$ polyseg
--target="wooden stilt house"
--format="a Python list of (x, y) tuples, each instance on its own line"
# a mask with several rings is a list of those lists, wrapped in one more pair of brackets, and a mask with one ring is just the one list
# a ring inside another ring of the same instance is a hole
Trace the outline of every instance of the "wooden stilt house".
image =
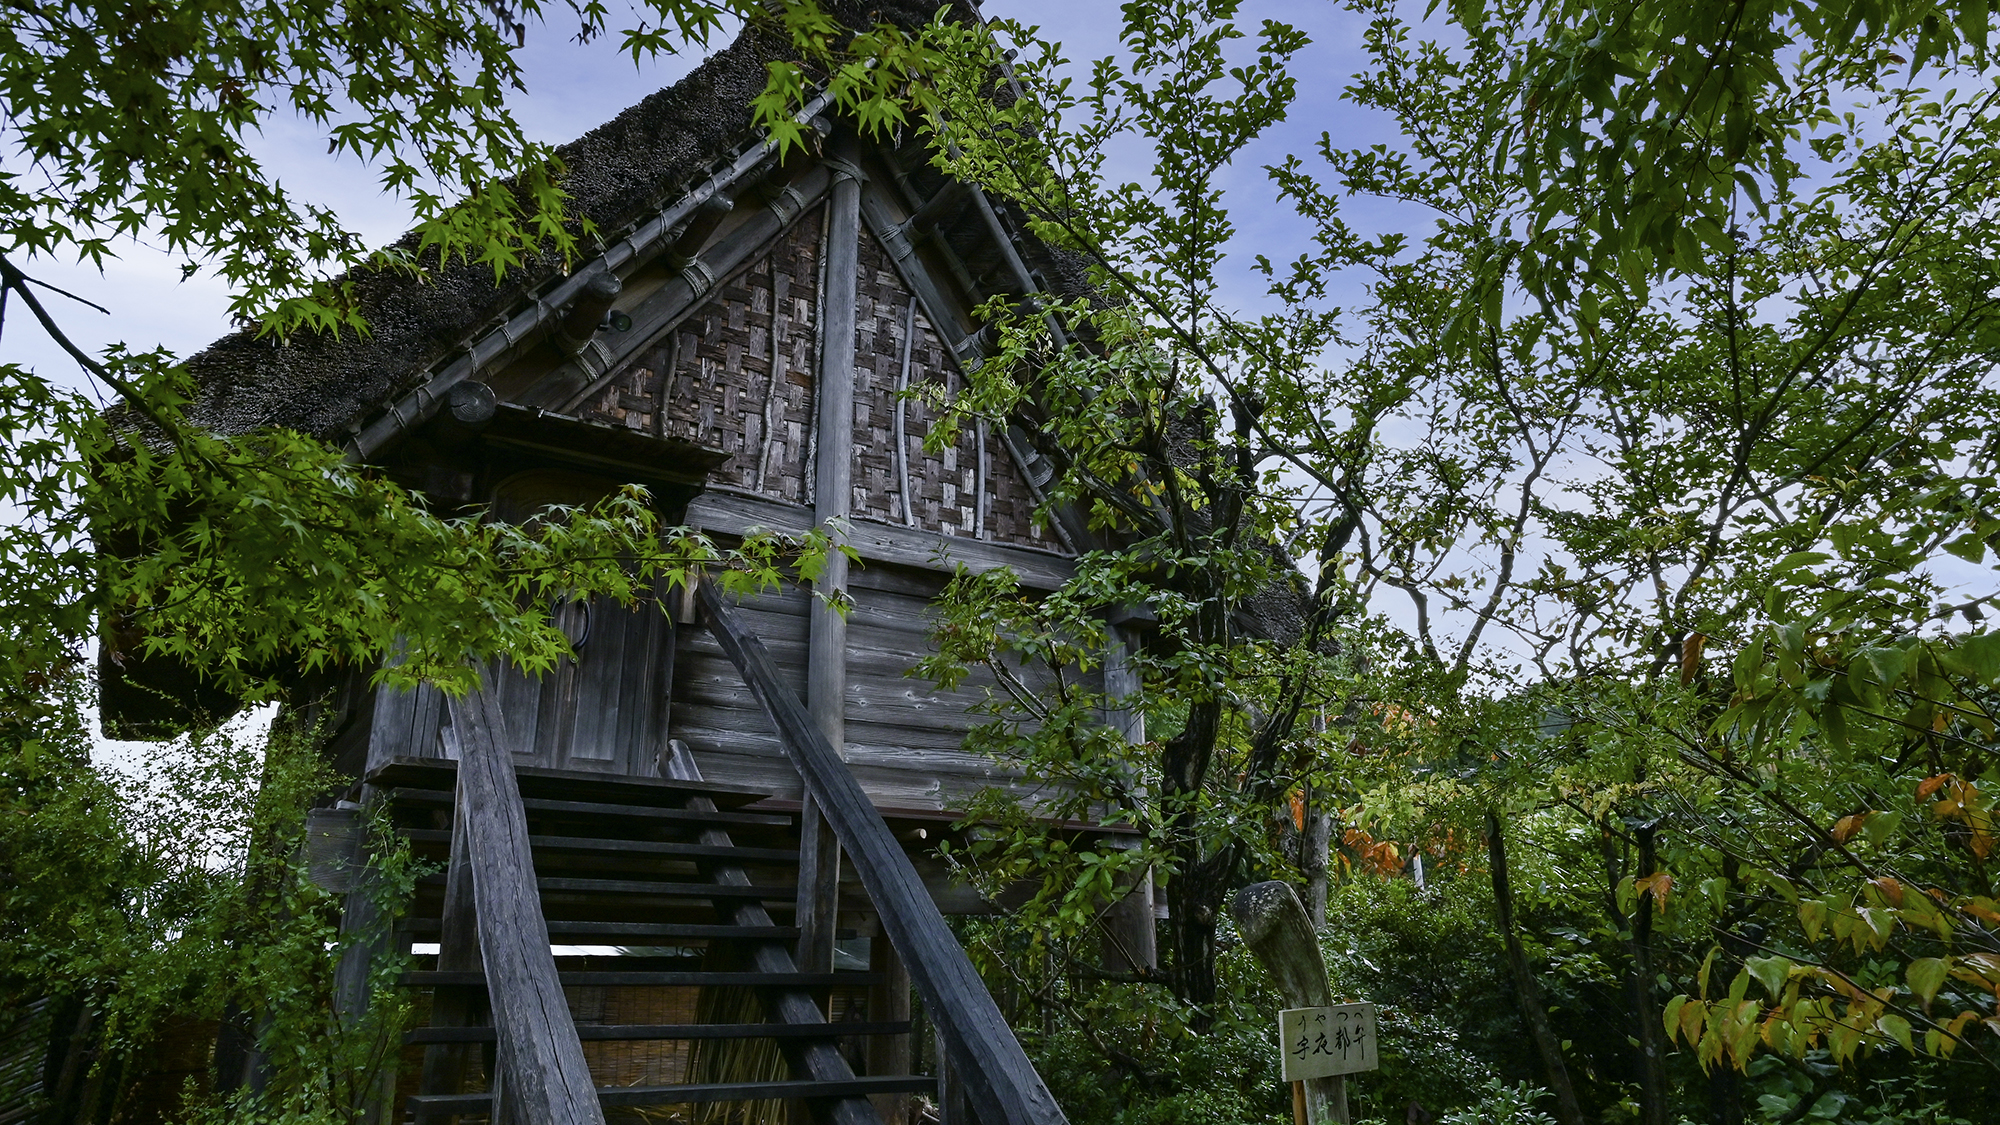
[[(750, 129), (747, 109), (775, 48), (749, 34), (688, 76), (564, 149), (575, 204), (597, 223), (603, 249), (565, 272), (550, 262), (494, 283), (486, 267), (448, 268), (429, 284), (362, 278), (369, 338), (225, 339), (197, 359), (200, 420), (226, 433), (279, 424), (331, 439), (439, 506), (518, 520), (550, 503), (586, 503), (632, 481), (647, 486), (665, 517), (725, 541), (757, 527), (797, 530), (844, 518), (860, 564), (835, 566), (820, 583), (853, 601), (845, 619), (804, 586), (729, 604), (710, 587), (674, 612), (582, 603), (559, 611), (578, 657), (539, 679), (504, 671), (468, 700), (368, 688), (366, 670), (351, 670), (321, 705), (336, 763), (355, 783), (339, 805), (316, 812), (314, 845), (331, 863), (349, 844), (352, 806), (379, 803), (420, 852), (446, 862), (393, 932), (420, 955), (407, 982), (429, 998), (400, 1073), (385, 1076), (375, 1120), (587, 1122), (638, 1112), (657, 1120), (909, 1121), (922, 1097), (950, 1120), (1024, 1125), (1062, 1118), (942, 919), (987, 905), (949, 880), (929, 849), (983, 787), (1035, 785), (962, 748), (970, 693), (942, 694), (906, 673), (929, 649), (926, 607), (954, 566), (1011, 567), (1027, 587), (1053, 588), (1069, 573), (1078, 529), (1036, 520), (1038, 489), (1051, 471), (1018, 427), (971, 426), (940, 453), (924, 448), (933, 412), (903, 391), (928, 383), (953, 390), (983, 347), (973, 309), (992, 295), (1079, 290), (1077, 267), (1028, 241), (979, 190), (931, 171), (921, 144), (868, 139), (820, 116), (812, 151), (782, 160)], [(169, 727), (200, 693), (129, 658), (105, 668), (105, 716), (113, 728)], [(1149, 891), (1121, 905), (1122, 948), (1149, 959), (1153, 918)], [(358, 989), (370, 951), (355, 947), (345, 986)], [(365, 931), (369, 899), (355, 891), (348, 926)]]

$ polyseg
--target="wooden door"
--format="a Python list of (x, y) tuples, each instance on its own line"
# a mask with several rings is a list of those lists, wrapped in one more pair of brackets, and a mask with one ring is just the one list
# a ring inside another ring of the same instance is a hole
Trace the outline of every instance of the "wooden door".
[(665, 745), (674, 647), (674, 621), (656, 602), (646, 601), (631, 610), (603, 598), (558, 606), (554, 615), (577, 652), (537, 680), (509, 667), (496, 676), (498, 694), (520, 764), (641, 776), (658, 776), (657, 755)]
[[(656, 600), (646, 600), (632, 610), (603, 599), (558, 606), (554, 614), (578, 653), (541, 677), (531, 677), (509, 666), (494, 674), (494, 687), (519, 764), (637, 776), (658, 776), (658, 753), (666, 745), (675, 623)], [(445, 757), (439, 734), (447, 714), (442, 697), (435, 689), (423, 687), (410, 691), (376, 691), (368, 758), (370, 769), (396, 757)]]

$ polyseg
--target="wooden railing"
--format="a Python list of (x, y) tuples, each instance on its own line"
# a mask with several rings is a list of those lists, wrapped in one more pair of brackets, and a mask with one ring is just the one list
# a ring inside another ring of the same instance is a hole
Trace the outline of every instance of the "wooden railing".
[(1066, 1125), (1064, 1115), (1034, 1068), (901, 847), (840, 756), (815, 725), (794, 691), (784, 683), (764, 646), (743, 625), (710, 582), (698, 586), (705, 623), (769, 716), (809, 795), (819, 807), (878, 912), (883, 931), (902, 960), (947, 1051), (949, 1068), (963, 1079), (982, 1119), (994, 1125)]
[(499, 1075), (495, 1103), (504, 1098), (514, 1120), (529, 1125), (603, 1125), (605, 1119), (561, 984), (537, 890), (527, 824), (503, 718), (489, 692), (476, 690), (451, 705), (452, 723), (442, 733), (450, 755), (458, 758), (456, 826), (462, 828), (478, 927), (476, 948), (483, 965), (497, 1041)]

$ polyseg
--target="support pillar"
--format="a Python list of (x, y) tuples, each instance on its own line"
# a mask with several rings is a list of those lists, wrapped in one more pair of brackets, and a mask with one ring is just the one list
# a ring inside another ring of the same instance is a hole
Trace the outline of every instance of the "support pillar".
[[(817, 442), (813, 500), (815, 521), (822, 530), (841, 537), (850, 511), (860, 184), (845, 168), (837, 173), (827, 204), (823, 295), (819, 318), (819, 363), (815, 386)], [(835, 552), (821, 574), (810, 611), (806, 703), (811, 718), (833, 747), (844, 751), (846, 621), (834, 604), (847, 590), (847, 558)], [(836, 927), (840, 859), (837, 841), (809, 796), (802, 811), (802, 834), (796, 922), (800, 930), (797, 959), (801, 972), (831, 971)]]
[[(908, 1021), (912, 1014), (911, 985), (907, 971), (885, 934), (878, 927), (870, 948), (871, 971), (881, 974), (882, 981), (870, 989), (868, 1020), (876, 1022)], [(911, 1043), (909, 1034), (871, 1036), (867, 1045), (867, 1073), (872, 1076), (901, 1075), (911, 1073)], [(870, 1096), (885, 1125), (910, 1125), (911, 1097), (905, 1093)]]
[[(1100, 918), (1102, 953), (1106, 968), (1112, 971), (1144, 973), (1158, 968), (1156, 907), (1152, 872), (1148, 869)], [(1144, 714), (1137, 701), (1141, 688), (1140, 678), (1130, 659), (1130, 650), (1121, 630), (1115, 625), (1109, 627), (1103, 673), (1105, 693), (1111, 705), (1105, 719), (1130, 743), (1137, 744), (1146, 741)]]

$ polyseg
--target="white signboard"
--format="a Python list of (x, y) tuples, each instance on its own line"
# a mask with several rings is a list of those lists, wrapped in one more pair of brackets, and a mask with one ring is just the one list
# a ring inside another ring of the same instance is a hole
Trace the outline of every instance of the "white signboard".
[(1371, 1004), (1359, 1003), (1281, 1011), (1279, 1021), (1283, 1081), (1291, 1081), (1327, 1077), (1377, 1069), (1379, 1065), (1376, 1037), (1375, 1007)]

